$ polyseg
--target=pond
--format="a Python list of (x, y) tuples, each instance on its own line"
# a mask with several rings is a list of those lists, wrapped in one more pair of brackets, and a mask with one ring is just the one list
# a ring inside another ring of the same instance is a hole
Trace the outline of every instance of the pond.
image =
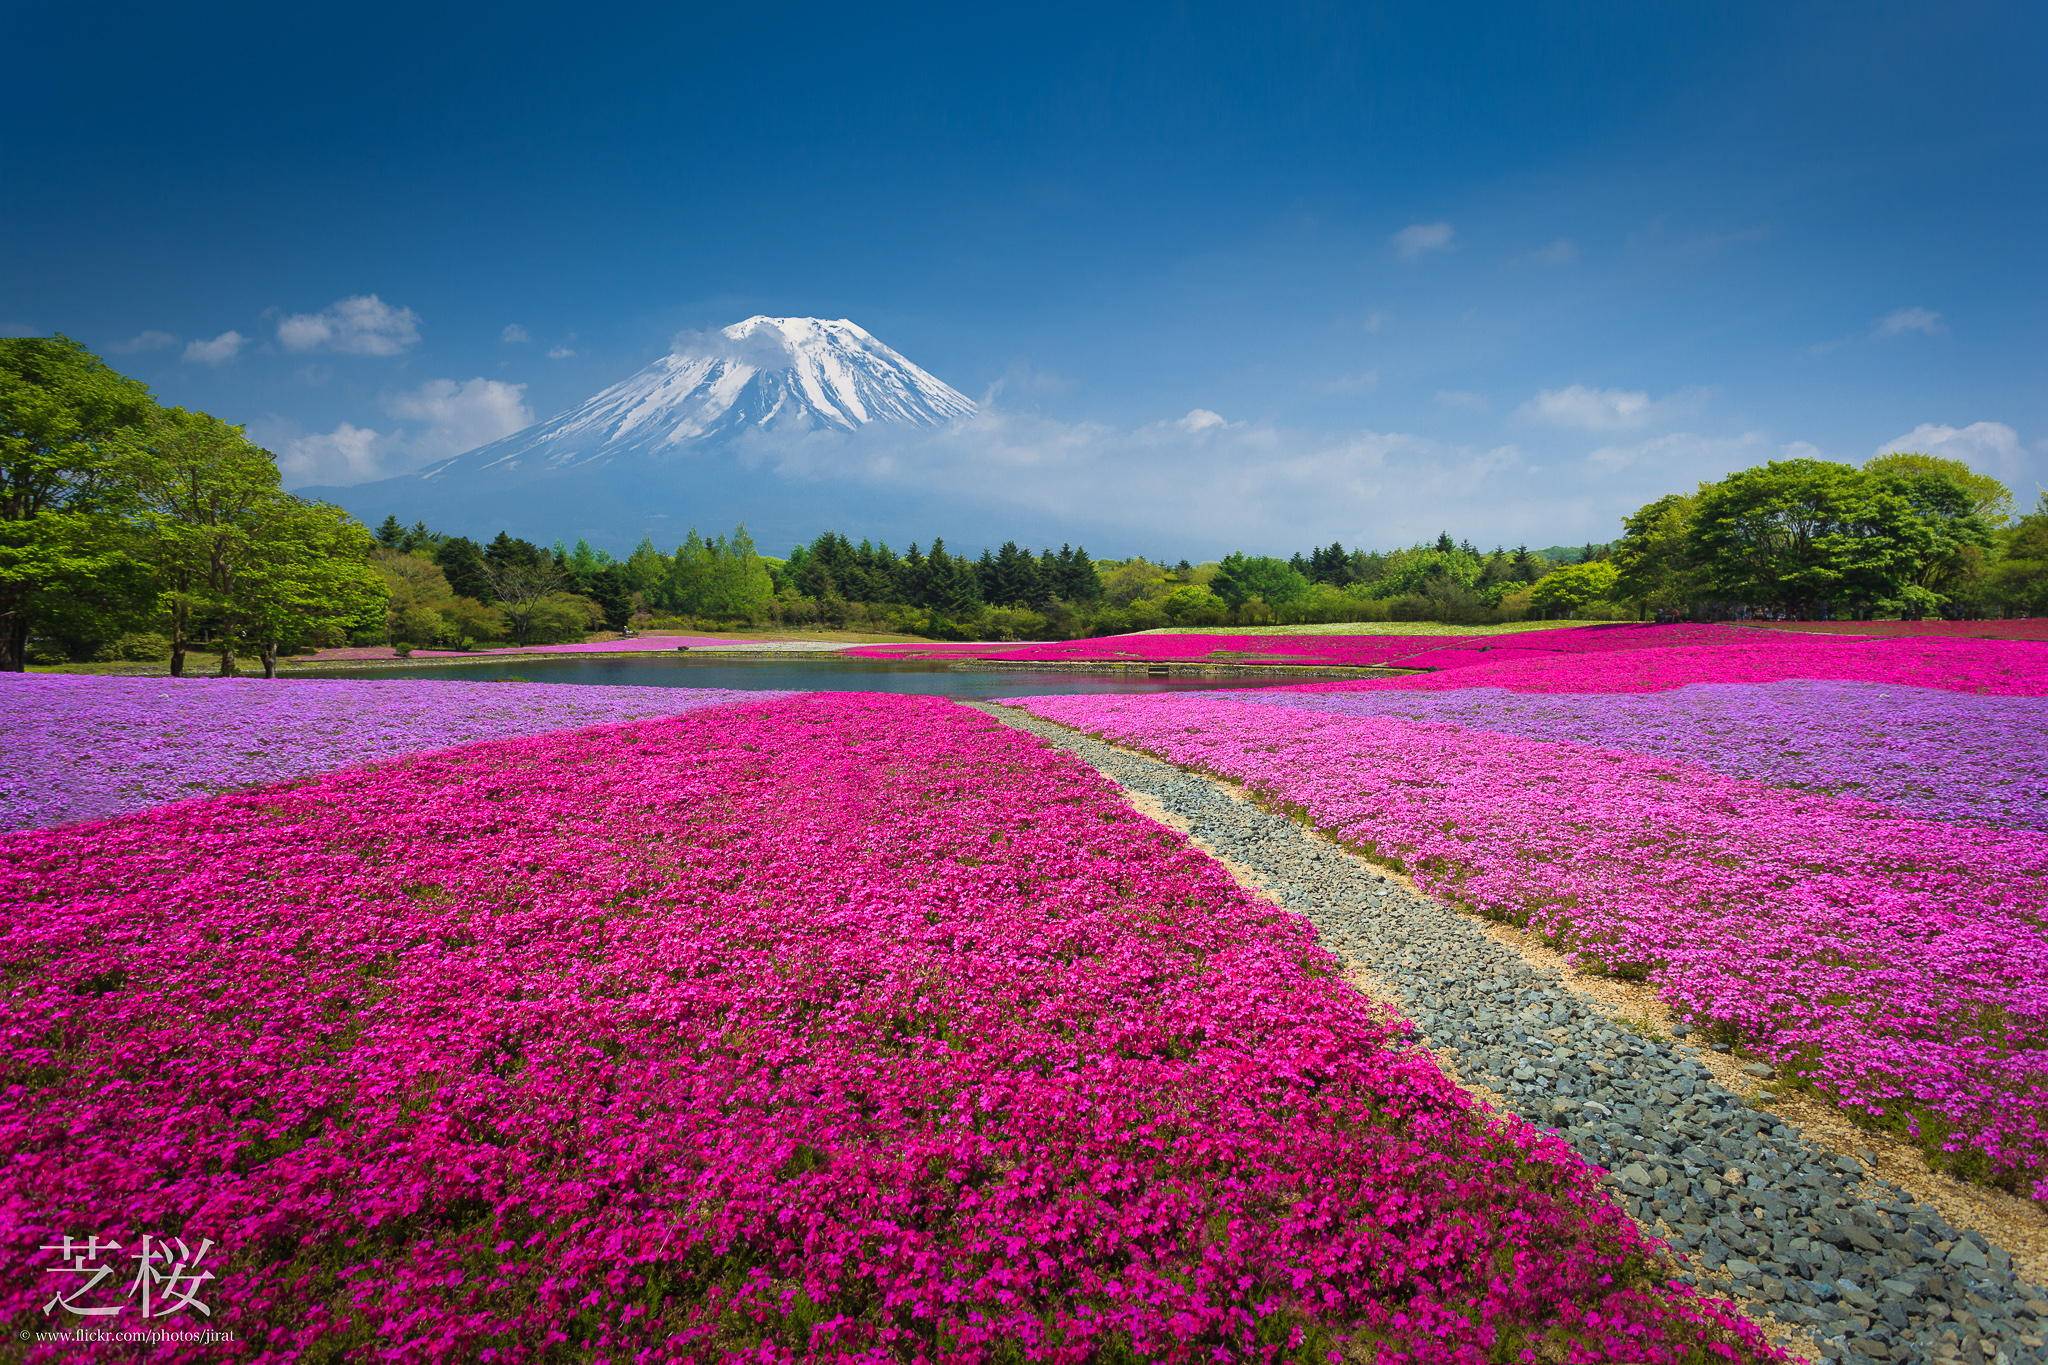
[(958, 668), (931, 662), (858, 659), (799, 654), (776, 658), (690, 658), (667, 656), (564, 656), (325, 670), (292, 670), (292, 676), (480, 680), (702, 688), (870, 691), (939, 695), (969, 700), (1024, 695), (1087, 693), (1142, 693), (1254, 687), (1311, 681), (1300, 673), (1248, 672), (1225, 679), (1206, 677), (1155, 677), (1125, 673), (1087, 673), (1058, 670)]

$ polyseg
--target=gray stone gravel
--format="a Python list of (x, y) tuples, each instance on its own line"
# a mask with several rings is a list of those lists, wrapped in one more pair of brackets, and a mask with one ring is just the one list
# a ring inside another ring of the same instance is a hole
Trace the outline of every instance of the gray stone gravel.
[(1707, 1290), (1734, 1294), (1819, 1343), (1825, 1360), (2027, 1365), (2048, 1361), (2048, 1292), (2017, 1280), (2009, 1255), (1846, 1158), (1802, 1140), (1797, 1131), (1718, 1084), (1686, 1043), (1645, 1038), (1613, 1022), (1558, 978), (1488, 938), (1470, 918), (1380, 875), (1370, 864), (1285, 818), (1267, 813), (1214, 782), (996, 704), (977, 708), (1072, 752), (1127, 789), (1153, 797), (1208, 850), (1250, 870), (1268, 896), (1312, 921), (1325, 945), (1390, 987), (1425, 1041), (1468, 1083), (1493, 1091), (1523, 1117), (1561, 1134), (1583, 1156), (1609, 1171), (1609, 1186), (1634, 1217), (1685, 1255), (1688, 1277)]

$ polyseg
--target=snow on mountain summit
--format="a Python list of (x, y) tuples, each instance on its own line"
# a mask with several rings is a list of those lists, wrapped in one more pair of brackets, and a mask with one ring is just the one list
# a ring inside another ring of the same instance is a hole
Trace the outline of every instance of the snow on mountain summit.
[(711, 333), (681, 338), (672, 352), (566, 412), (423, 471), (427, 479), (494, 470), (561, 469), (633, 455), (675, 454), (696, 443), (757, 430), (854, 430), (872, 424), (943, 425), (975, 414), (976, 404), (849, 320), (756, 316)]

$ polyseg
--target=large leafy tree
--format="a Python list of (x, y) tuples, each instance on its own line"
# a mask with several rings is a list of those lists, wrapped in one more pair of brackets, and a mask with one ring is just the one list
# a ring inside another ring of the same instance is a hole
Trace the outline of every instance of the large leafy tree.
[(1874, 457), (1865, 463), (1864, 469), (1870, 473), (1914, 480), (1932, 476), (1946, 480), (1959, 488), (1970, 507), (1991, 528), (2003, 527), (2011, 518), (2015, 505), (2010, 489), (1998, 478), (1973, 470), (1965, 461), (1916, 452), (1894, 452)]
[(1692, 499), (1664, 498), (1638, 511), (1616, 553), (1626, 591), (1647, 601), (1660, 592), (1804, 614), (1826, 609), (1857, 612), (1929, 610), (1973, 589), (1993, 542), (1985, 507), (1996, 505), (2003, 486), (1981, 478), (1954, 461), (1888, 455), (1863, 468), (1807, 458), (1774, 462), (1704, 485)]
[(170, 673), (180, 677), (195, 632), (211, 628), (220, 647), (222, 676), (233, 675), (240, 636), (240, 601), (245, 576), (264, 558), (264, 520), (277, 516), (285, 503), (274, 458), (246, 439), (241, 429), (204, 413), (175, 408), (158, 412), (134, 468), (141, 523), (140, 556), (149, 563), (159, 589), (170, 643)]
[(252, 531), (251, 555), (228, 602), (226, 630), (257, 649), (265, 677), (274, 677), (280, 652), (339, 640), (353, 624), (383, 609), (388, 593), (370, 561), (372, 538), (366, 530), (339, 508), (280, 494), (261, 507)]
[(1608, 601), (1615, 595), (1619, 574), (1615, 564), (1602, 560), (1591, 560), (1580, 564), (1559, 566), (1542, 577), (1529, 591), (1532, 606), (1550, 616), (1565, 617), (1596, 603)]
[(1900, 594), (1932, 547), (1933, 534), (1904, 496), (1851, 465), (1797, 458), (1740, 471), (1700, 490), (1690, 539), (1696, 560), (1718, 594), (1736, 602), (1803, 615), (1831, 607), (1865, 611)]
[(1209, 586), (1213, 593), (1234, 609), (1257, 597), (1271, 607), (1282, 607), (1306, 597), (1309, 590), (1309, 580), (1284, 560), (1268, 556), (1248, 556), (1240, 552), (1233, 552), (1222, 560)]
[(29, 637), (40, 614), (57, 601), (73, 612), (90, 611), (114, 584), (125, 582), (133, 487), (127, 473), (155, 407), (145, 386), (114, 372), (83, 346), (61, 337), (0, 339), (0, 670), (20, 671), (25, 665)]
[(1691, 536), (1697, 509), (1696, 496), (1674, 493), (1650, 502), (1624, 521), (1624, 537), (1614, 546), (1612, 562), (1617, 572), (1616, 592), (1653, 612), (1687, 613), (1706, 594), (1699, 569), (1694, 559)]
[(2035, 511), (2020, 520), (2004, 537), (2003, 554), (1991, 567), (1989, 585), (1993, 601), (2001, 609), (2017, 615), (2048, 615), (2048, 493), (2043, 493)]

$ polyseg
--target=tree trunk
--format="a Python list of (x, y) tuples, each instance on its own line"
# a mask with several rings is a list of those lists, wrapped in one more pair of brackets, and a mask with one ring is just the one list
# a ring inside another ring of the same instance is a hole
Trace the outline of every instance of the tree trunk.
[(4, 632), (0, 632), (0, 671), (11, 672), (25, 672), (25, 651), (29, 628), (28, 612), (18, 607), (7, 618)]
[(221, 654), (218, 676), (224, 678), (237, 676), (235, 657), (232, 643), (224, 640), (220, 644)]
[(260, 657), (264, 679), (275, 679), (277, 672), (278, 646), (275, 641), (264, 643), (260, 648)]
[(170, 611), (170, 677), (183, 677), (187, 640), (187, 617), (189, 609), (183, 597), (188, 582), (182, 574), (173, 578), (173, 596)]

